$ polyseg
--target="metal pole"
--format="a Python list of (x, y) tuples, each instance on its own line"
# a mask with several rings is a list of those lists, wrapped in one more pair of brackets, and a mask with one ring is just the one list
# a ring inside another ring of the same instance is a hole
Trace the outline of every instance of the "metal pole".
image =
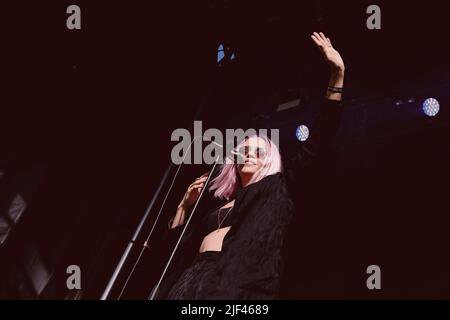
[(166, 170), (164, 175), (152, 199), (133, 236), (126, 248), (109, 281), (107, 286), (104, 291), (100, 299), (102, 300), (106, 300), (110, 294), (111, 291), (123, 267), (133, 246), (139, 235), (143, 226), (157, 199), (161, 190), (167, 179), (169, 173), (173, 165), (172, 162)]

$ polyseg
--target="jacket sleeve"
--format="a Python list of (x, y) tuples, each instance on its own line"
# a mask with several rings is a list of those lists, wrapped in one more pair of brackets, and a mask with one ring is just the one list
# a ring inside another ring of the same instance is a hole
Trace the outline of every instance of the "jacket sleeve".
[(171, 229), (169, 227), (172, 221), (172, 218), (164, 227), (165, 229), (163, 233), (163, 242), (162, 246), (167, 248), (167, 257), (169, 258), (172, 252), (174, 251), (179, 240), (180, 242), (175, 253), (173, 264), (174, 268), (179, 269), (185, 268), (188, 263), (195, 253), (198, 242), (198, 237), (199, 237), (197, 233), (198, 227), (195, 223), (195, 220), (191, 221), (184, 234), (183, 235), (183, 230), (186, 225), (184, 224)]
[(172, 229), (170, 227), (174, 218), (172, 217), (167, 223), (164, 227), (163, 238), (164, 245), (168, 247), (173, 248), (177, 242), (181, 234), (184, 225), (181, 225), (176, 227)]
[[(200, 239), (202, 234), (206, 231), (206, 221), (207, 215), (202, 215), (202, 212), (198, 211), (191, 220), (187, 229), (180, 242), (180, 246), (186, 247), (188, 243), (193, 245), (197, 245)], [(176, 227), (172, 229), (170, 227), (173, 221), (174, 217), (167, 221), (164, 227), (163, 238), (165, 245), (173, 249), (181, 236), (183, 229), (184, 229), (189, 218), (192, 213), (190, 212), (186, 214), (185, 223)]]
[(306, 168), (310, 168), (325, 160), (326, 156), (332, 148), (332, 142), (339, 128), (343, 109), (343, 101), (328, 100), (324, 98), (321, 103), (319, 113), (311, 129), (309, 138), (304, 142), (300, 142), (296, 141), (294, 146), (288, 146), (286, 154), (283, 151), (283, 174), (289, 185), (293, 184), (300, 179)]

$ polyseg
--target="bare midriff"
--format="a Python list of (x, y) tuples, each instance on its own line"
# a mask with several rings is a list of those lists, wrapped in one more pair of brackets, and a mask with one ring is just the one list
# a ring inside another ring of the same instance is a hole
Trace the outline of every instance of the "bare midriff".
[[(202, 253), (208, 251), (214, 251), (218, 252), (222, 251), (222, 247), (224, 239), (226, 235), (230, 230), (232, 226), (227, 226), (229, 227), (220, 228), (216, 230), (213, 231), (206, 236), (204, 237), (203, 241), (200, 246), (199, 252)], [(230, 208), (234, 206), (234, 201), (231, 202), (222, 207), (222, 209)]]
[(213, 231), (205, 237), (204, 238), (199, 251), (201, 253), (208, 251), (222, 251), (222, 246), (224, 238), (231, 228), (231, 226), (223, 228), (221, 228), (217, 230)]

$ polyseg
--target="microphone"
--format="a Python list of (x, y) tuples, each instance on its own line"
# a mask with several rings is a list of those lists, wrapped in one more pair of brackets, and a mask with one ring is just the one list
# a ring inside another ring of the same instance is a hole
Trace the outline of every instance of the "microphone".
[[(225, 151), (230, 150), (229, 155), (228, 152), (225, 156), (225, 158), (229, 158), (231, 160), (235, 163), (239, 163), (243, 162), (244, 156), (242, 153), (237, 150), (237, 147), (234, 147), (236, 141), (232, 140), (228, 140), (227, 139), (225, 149), (224, 146), (214, 141), (211, 141), (211, 143), (225, 150)], [(238, 160), (235, 159), (238, 158)]]

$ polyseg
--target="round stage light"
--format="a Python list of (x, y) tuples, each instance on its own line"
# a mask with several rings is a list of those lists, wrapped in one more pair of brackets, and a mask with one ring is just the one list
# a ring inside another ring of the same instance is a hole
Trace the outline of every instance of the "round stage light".
[(296, 136), (298, 140), (302, 142), (306, 141), (309, 137), (309, 129), (308, 127), (304, 125), (300, 125), (296, 130)]
[(439, 113), (440, 109), (440, 106), (439, 101), (433, 98), (427, 98), (423, 103), (423, 110), (426, 115), (430, 117), (434, 117), (435, 116)]

